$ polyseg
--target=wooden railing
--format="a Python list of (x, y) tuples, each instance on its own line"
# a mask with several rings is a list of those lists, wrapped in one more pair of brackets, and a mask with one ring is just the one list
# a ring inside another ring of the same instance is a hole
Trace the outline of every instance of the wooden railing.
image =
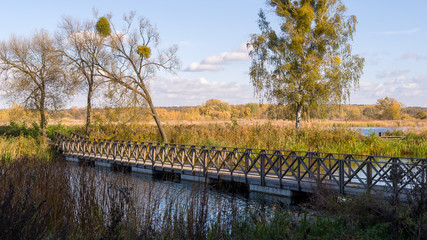
[(88, 140), (82, 136), (72, 133), (70, 138), (60, 134), (56, 134), (56, 146), (67, 156), (84, 159), (89, 159), (156, 170), (177, 172), (183, 174), (212, 178), (216, 178), (262, 186), (308, 192), (312, 192), (320, 186), (331, 188), (343, 193), (357, 194), (370, 191), (394, 194), (404, 193), (415, 186), (427, 183), (427, 158), (414, 158), (392, 157), (330, 153), (278, 150), (214, 147), (190, 145), (166, 144), (147, 142), (112, 140)]

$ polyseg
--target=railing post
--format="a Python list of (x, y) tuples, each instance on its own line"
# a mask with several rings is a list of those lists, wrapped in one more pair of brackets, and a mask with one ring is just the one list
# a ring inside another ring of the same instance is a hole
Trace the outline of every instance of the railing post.
[(280, 158), (277, 161), (278, 166), (277, 166), (279, 170), (278, 173), (279, 171), (279, 184), (281, 190), (282, 188), (282, 181), (283, 177), (282, 170), (283, 172), (282, 168), (284, 159), (283, 155), (281, 151), (278, 151), (276, 157), (276, 158)]
[(196, 154), (195, 147), (193, 144), (191, 147), (191, 163), (192, 171), (192, 175), (195, 175), (194, 169), (195, 167), (195, 156)]
[(87, 144), (85, 143), (87, 143), (86, 140), (81, 141), (83, 140), (78, 140), (82, 147), (81, 148), (83, 158), (85, 156)]
[(265, 153), (266, 155), (265, 150), (261, 150), (260, 154), (261, 174), (261, 186), (265, 186), (265, 157), (266, 159)]
[(203, 147), (202, 145), (201, 149), (202, 153), (202, 157), (201, 161), (202, 159), (203, 175), (205, 177), (207, 177), (207, 150), (204, 145)]
[(150, 143), (149, 145), (150, 147), (151, 155), (152, 169), (154, 169), (155, 161), (156, 155), (155, 157), (156, 146)]
[(391, 175), (393, 187), (394, 199), (396, 202), (398, 199), (398, 194), (399, 196), (398, 189), (398, 185), (401, 177), (399, 171), (399, 167), (396, 158), (392, 158), (392, 171)]
[(244, 173), (245, 175), (245, 182), (248, 183), (248, 176), (250, 163), (249, 162), (249, 158), (251, 151), (251, 149), (246, 149), (245, 152), (245, 169), (244, 167), (245, 171)]
[(300, 158), (302, 157), (296, 156), (297, 164), (297, 168), (298, 184), (298, 190), (301, 191), (301, 162), (304, 161)]
[(118, 142), (117, 140), (113, 142), (113, 161), (115, 164), (116, 160), (117, 152), (118, 148), (117, 150), (118, 146)]
[(371, 189), (372, 185), (372, 160), (373, 159), (369, 158), (366, 164), (367, 164), (367, 190)]
[(342, 194), (344, 194), (344, 172), (345, 174), (344, 165), (344, 161), (345, 160), (341, 159), (336, 160), (340, 162), (338, 162), (339, 164), (339, 192)]
[(321, 182), (320, 172), (320, 168), (321, 164), (320, 165), (321, 158), (316, 156), (315, 160), (317, 163), (317, 181), (319, 185)]

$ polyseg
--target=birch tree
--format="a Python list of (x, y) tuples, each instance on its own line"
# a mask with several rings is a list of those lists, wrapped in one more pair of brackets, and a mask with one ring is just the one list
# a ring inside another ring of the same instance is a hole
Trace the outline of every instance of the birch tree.
[(341, 0), (272, 0), (267, 1), (281, 21), (277, 30), (269, 23), (263, 11), (259, 13), (259, 26), (261, 33), (252, 35), (248, 45), (251, 49), (252, 64), (250, 70), (250, 77), (257, 93), (261, 98), (265, 98), (269, 101), (281, 104), (289, 104), (295, 112), (296, 128), (300, 127), (301, 116), (304, 109), (315, 108), (329, 104), (339, 103), (348, 99), (351, 87), (356, 87), (361, 76), (364, 63), (364, 59), (352, 53), (351, 42), (356, 29), (357, 20), (355, 16), (345, 16), (346, 9)]

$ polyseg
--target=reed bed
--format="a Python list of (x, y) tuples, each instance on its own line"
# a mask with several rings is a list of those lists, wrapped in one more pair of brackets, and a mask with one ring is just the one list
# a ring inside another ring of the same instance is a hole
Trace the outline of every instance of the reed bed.
[[(344, 128), (336, 128), (308, 127), (298, 130), (292, 127), (284, 127), (268, 123), (264, 124), (245, 125), (229, 124), (206, 124), (200, 125), (196, 124), (190, 125), (165, 125), (165, 130), (171, 143), (193, 145), (217, 146), (272, 149), (302, 151), (310, 151), (340, 153), (406, 157), (414, 157), (425, 158), (427, 155), (427, 130), (407, 131), (405, 137), (400, 139), (384, 139), (377, 136), (362, 136), (361, 133)], [(162, 141), (155, 126), (134, 124), (136, 125), (95, 125), (92, 134), (92, 138), (129, 140), (152, 142), (157, 142)], [(79, 129), (82, 134), (83, 128)]]
[(3, 161), (9, 162), (15, 159), (26, 157), (34, 157), (40, 159), (44, 159), (48, 161), (52, 158), (55, 153), (50, 150), (50, 146), (46, 143), (42, 143), (37, 139), (29, 137), (23, 136), (14, 137), (12, 138), (8, 137), (0, 136), (0, 160)]

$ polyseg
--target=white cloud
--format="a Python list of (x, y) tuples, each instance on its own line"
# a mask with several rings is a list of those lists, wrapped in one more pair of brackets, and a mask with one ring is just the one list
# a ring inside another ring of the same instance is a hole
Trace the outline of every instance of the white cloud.
[(223, 67), (219, 65), (211, 64), (199, 63), (195, 62), (191, 64), (184, 70), (187, 71), (193, 72), (206, 71), (219, 71), (223, 69)]
[(419, 31), (419, 29), (417, 28), (412, 28), (414, 29), (410, 29), (401, 31), (392, 31), (378, 32), (378, 34), (385, 35), (407, 35), (415, 33)]
[(353, 94), (351, 99), (353, 103), (360, 103), (371, 104), (375, 103), (377, 99), (387, 97), (385, 96), (392, 97), (403, 103), (407, 106), (416, 106), (427, 107), (427, 102), (423, 99), (425, 99), (425, 92), (427, 92), (427, 76), (422, 75), (413, 77), (409, 77), (404, 75), (401, 75), (387, 81), (379, 82), (369, 82), (361, 81), (359, 85), (360, 87), (358, 91), (354, 94)]
[(249, 56), (247, 52), (224, 52), (220, 54), (215, 56), (211, 56), (206, 58), (202, 61), (202, 63), (209, 64), (223, 64), (229, 62), (235, 61), (239, 61), (248, 60), (249, 58)]
[(422, 56), (417, 54), (413, 52), (409, 52), (404, 54), (399, 58), (402, 60), (414, 59), (418, 61), (421, 60), (427, 60), (427, 56)]
[(380, 79), (394, 77), (401, 77), (402, 75), (411, 72), (408, 70), (397, 70), (393, 71), (383, 72), (376, 75), (377, 78)]
[(159, 78), (151, 83), (153, 100), (156, 106), (189, 106), (200, 105), (206, 101), (213, 98), (233, 104), (241, 104), (251, 102), (257, 102), (258, 100), (254, 96), (252, 85), (246, 84), (241, 84), (234, 82), (222, 82), (210, 81), (204, 78), (191, 79), (175, 77), (172, 78)]
[(246, 43), (244, 43), (238, 48), (233, 51), (229, 52), (224, 52), (217, 55), (207, 57), (200, 62), (194, 62), (189, 65), (184, 71), (196, 72), (199, 71), (219, 71), (223, 69), (223, 65), (231, 62), (242, 61), (250, 60), (249, 51), (246, 47)]

